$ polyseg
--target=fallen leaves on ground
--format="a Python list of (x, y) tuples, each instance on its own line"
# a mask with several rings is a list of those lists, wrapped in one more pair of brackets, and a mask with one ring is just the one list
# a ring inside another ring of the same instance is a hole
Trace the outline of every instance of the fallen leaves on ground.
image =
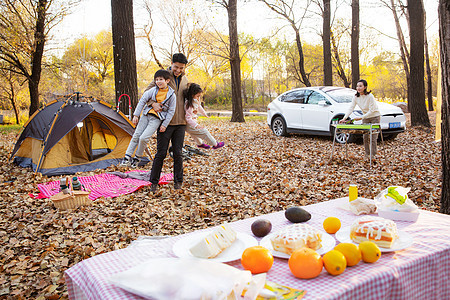
[[(184, 182), (182, 191), (175, 191), (172, 184), (160, 187), (155, 195), (150, 194), (147, 186), (132, 194), (110, 199), (99, 198), (92, 206), (82, 207), (72, 211), (58, 211), (48, 199), (31, 199), (27, 193), (37, 193), (37, 184), (59, 179), (59, 177), (48, 178), (11, 164), (8, 159), (16, 139), (16, 134), (1, 135), (0, 148), (1, 173), (0, 178), (0, 274), (0, 299), (67, 299), (67, 291), (64, 281), (64, 271), (82, 260), (103, 253), (127, 247), (132, 241), (143, 235), (177, 235), (220, 224), (225, 221), (234, 221), (282, 210), (295, 205), (306, 205), (346, 196), (349, 184), (357, 184), (360, 196), (373, 199), (381, 190), (393, 184), (412, 188), (408, 196), (421, 208), (432, 211), (439, 211), (441, 180), (441, 145), (434, 141), (434, 128), (409, 128), (395, 139), (380, 145), (376, 163), (370, 170), (368, 161), (364, 161), (363, 144), (352, 144), (348, 146), (349, 159), (345, 159), (345, 146), (337, 145), (334, 159), (329, 162), (332, 146), (332, 138), (297, 135), (286, 137), (275, 137), (263, 120), (232, 123), (226, 120), (205, 121), (206, 126), (217, 140), (225, 142), (225, 147), (217, 150), (207, 150), (210, 156), (196, 156), (184, 164)], [(166, 158), (163, 172), (172, 172), (172, 159)], [(104, 170), (78, 174), (83, 176), (117, 170), (116, 166)], [(193, 144), (188, 134), (185, 142)], [(143, 170), (151, 170), (149, 165)]]

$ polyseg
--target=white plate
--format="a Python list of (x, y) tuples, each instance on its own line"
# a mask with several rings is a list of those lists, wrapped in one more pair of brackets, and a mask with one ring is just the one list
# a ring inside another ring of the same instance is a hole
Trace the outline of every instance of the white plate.
[[(245, 233), (237, 232), (237, 236), (235, 241), (231, 245), (223, 251), (217, 256), (213, 258), (207, 259), (208, 260), (219, 262), (228, 262), (240, 259), (244, 250), (249, 247), (258, 245), (257, 240), (253, 237)], [(179, 240), (174, 244), (172, 249), (175, 255), (180, 258), (189, 257), (194, 257), (190, 251), (191, 246), (192, 247), (199, 241), (212, 231), (208, 231), (195, 234), (195, 233), (187, 236)]]
[[(333, 249), (336, 243), (335, 239), (330, 235), (326, 233), (321, 231), (322, 237), (322, 247), (316, 250), (320, 255), (324, 254)], [(284, 258), (289, 259), (290, 255), (285, 253), (274, 250), (271, 241), (271, 237), (276, 233), (271, 233), (263, 238), (260, 242), (260, 245), (270, 250), (273, 256), (280, 258)]]
[[(387, 248), (379, 247), (382, 253), (383, 252), (390, 252), (402, 250), (409, 247), (413, 244), (413, 238), (409, 233), (402, 231), (398, 230), (398, 238), (393, 244), (391, 248)], [(356, 245), (358, 245), (358, 243), (353, 242), (350, 237), (350, 226), (346, 226), (348, 227), (341, 228), (335, 235), (336, 239), (342, 243), (352, 243)]]

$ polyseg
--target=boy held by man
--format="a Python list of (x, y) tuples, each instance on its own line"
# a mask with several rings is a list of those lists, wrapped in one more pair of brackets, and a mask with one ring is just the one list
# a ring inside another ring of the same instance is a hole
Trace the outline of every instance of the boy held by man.
[[(170, 74), (168, 70), (160, 69), (154, 75), (155, 86), (145, 92), (142, 96), (134, 112), (132, 122), (137, 126), (128, 147), (124, 158), (119, 166), (126, 166), (137, 167), (147, 146), (148, 141), (158, 128), (160, 132), (164, 132), (169, 124), (175, 112), (176, 106), (176, 96), (174, 90), (168, 85), (170, 81)], [(161, 112), (157, 112), (147, 103), (150, 100), (161, 104), (162, 110)], [(139, 117), (142, 111), (142, 115), (139, 119)]]

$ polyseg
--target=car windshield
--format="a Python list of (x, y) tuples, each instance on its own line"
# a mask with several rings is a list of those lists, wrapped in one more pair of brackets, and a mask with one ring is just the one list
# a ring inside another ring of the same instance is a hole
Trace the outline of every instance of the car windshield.
[(343, 89), (338, 89), (327, 91), (326, 92), (332, 99), (339, 103), (350, 103), (352, 100), (356, 92), (356, 91), (351, 89), (345, 88), (341, 88)]

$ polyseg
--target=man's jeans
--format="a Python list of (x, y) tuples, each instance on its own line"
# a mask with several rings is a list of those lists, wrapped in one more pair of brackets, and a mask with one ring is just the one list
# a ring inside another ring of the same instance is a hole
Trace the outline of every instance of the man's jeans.
[(182, 150), (184, 142), (185, 132), (186, 125), (169, 125), (164, 133), (158, 131), (157, 136), (157, 152), (155, 155), (151, 171), (150, 180), (152, 184), (158, 184), (160, 177), (163, 164), (165, 158), (169, 147), (169, 142), (172, 142), (173, 158), (174, 162), (173, 166), (174, 180), (175, 183), (180, 182), (178, 183), (183, 183), (183, 163)]

